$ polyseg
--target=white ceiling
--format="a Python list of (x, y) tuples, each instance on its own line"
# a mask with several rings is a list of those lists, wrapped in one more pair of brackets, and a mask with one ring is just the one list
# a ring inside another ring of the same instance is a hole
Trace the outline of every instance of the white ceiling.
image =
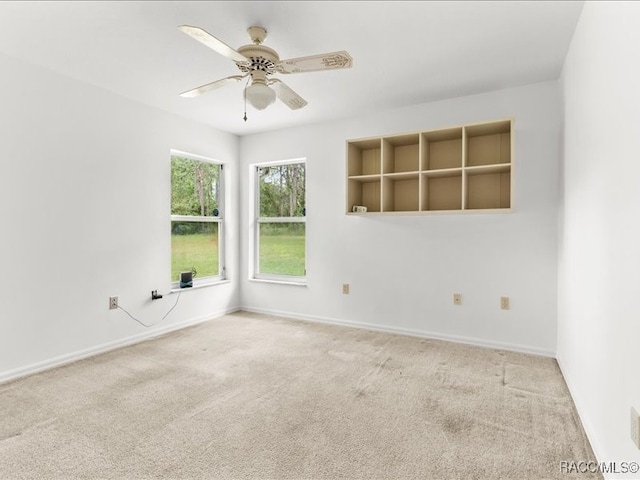
[[(221, 2), (203, 1), (13, 2), (0, 2), (0, 51), (141, 102), (240, 135), (364, 114), (374, 111), (483, 92), (558, 78), (583, 2), (573, 1), (469, 1), (343, 1)], [(234, 48), (250, 43), (246, 28), (255, 24), (269, 30), (264, 44), (278, 51), (282, 59), (347, 49), (353, 58), (353, 67), (349, 69), (277, 76), (309, 102), (307, 107), (293, 112), (279, 102), (260, 112), (248, 105), (248, 122), (243, 122), (243, 83), (235, 83), (195, 98), (180, 98), (178, 93), (238, 72), (236, 65), (183, 33), (176, 28), (184, 23), (199, 26)]]

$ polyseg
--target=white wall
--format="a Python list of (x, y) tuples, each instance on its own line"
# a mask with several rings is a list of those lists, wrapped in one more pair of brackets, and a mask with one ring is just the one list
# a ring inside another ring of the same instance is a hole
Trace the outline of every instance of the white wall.
[(629, 428), (630, 406), (640, 411), (640, 310), (639, 304), (640, 230), (638, 223), (640, 208), (640, 68), (638, 62), (640, 51), (640, 4), (633, 2), (586, 2), (564, 66), (562, 79), (565, 125), (564, 156), (564, 211), (562, 215), (559, 254), (559, 305), (558, 358), (599, 461), (640, 461), (640, 453), (630, 440)]
[[(554, 355), (556, 346), (557, 286), (557, 204), (558, 198), (561, 112), (557, 81), (388, 111), (349, 120), (244, 137), (240, 141), (242, 209), (241, 242), (242, 304), (249, 309), (298, 316), (324, 321), (345, 322)], [(514, 212), (506, 214), (461, 214), (390, 217), (377, 216), (357, 217), (345, 215), (345, 140), (354, 138), (369, 137), (505, 118), (515, 117)], [(251, 226), (248, 175), (251, 163), (307, 157), (307, 269), (308, 287), (256, 283), (246, 278), (251, 248), (247, 239)], [(511, 311), (501, 311), (498, 304), (501, 295), (511, 296)], [(452, 305), (452, 292), (463, 293), (463, 306)], [(342, 282), (351, 283), (351, 295), (341, 294)]]
[[(237, 137), (199, 125), (0, 54), (0, 125), (1, 147), (0, 204), (2, 223), (0, 294), (0, 381), (38, 368), (196, 320), (207, 318), (238, 307), (237, 209)], [(170, 186), (169, 151), (173, 148), (229, 162), (229, 195), (234, 201), (229, 203), (228, 270), (232, 283), (182, 293), (179, 304), (167, 319), (155, 329), (146, 330), (118, 310), (108, 311), (108, 296), (117, 295), (122, 306), (146, 323), (155, 323), (174, 303), (176, 294), (151, 303), (150, 290), (168, 291), (170, 282), (170, 235), (169, 214)]]

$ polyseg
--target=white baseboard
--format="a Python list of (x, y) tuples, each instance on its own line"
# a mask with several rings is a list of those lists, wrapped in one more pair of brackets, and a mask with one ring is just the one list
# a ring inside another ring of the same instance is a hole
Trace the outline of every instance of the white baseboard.
[(530, 346), (484, 340), (476, 338), (442, 334), (434, 332), (397, 327), (316, 316), (306, 315), (283, 311), (248, 307), (236, 307), (215, 312), (209, 315), (195, 318), (182, 322), (132, 336), (112, 342), (99, 345), (7, 371), (0, 372), (0, 384), (67, 364), (113, 350), (131, 345), (216, 318), (231, 313), (242, 310), (246, 311), (320, 323), (337, 325), (405, 335), (423, 338), (429, 338), (484, 347), (493, 348), (551, 357), (555, 357), (555, 352)]
[[(563, 361), (559, 355), (556, 359), (564, 379), (575, 405), (578, 414), (597, 461), (600, 463), (605, 462), (605, 458), (603, 454), (603, 450), (598, 441), (593, 427), (586, 414), (585, 404), (581, 396), (578, 395), (570, 375), (567, 375), (567, 369), (563, 365)], [(614, 477), (608, 477), (606, 473), (603, 473), (604, 478), (608, 480)]]
[(0, 372), (0, 384), (15, 380), (19, 378), (23, 377), (72, 363), (79, 360), (128, 346), (163, 335), (178, 330), (214, 319), (224, 315), (238, 311), (239, 308), (235, 307), (229, 309), (223, 310), (175, 324), (171, 324), (163, 327), (121, 339), (56, 357), (39, 362), (3, 372)]
[(401, 334), (415, 337), (435, 339), (460, 343), (483, 347), (499, 349), (548, 357), (555, 358), (555, 352), (553, 351), (530, 346), (509, 343), (489, 341), (484, 339), (444, 334), (434, 332), (382, 325), (316, 316), (305, 315), (289, 312), (243, 306), (240, 310), (244, 311), (271, 315), (320, 323), (331, 324), (365, 329), (384, 332)]

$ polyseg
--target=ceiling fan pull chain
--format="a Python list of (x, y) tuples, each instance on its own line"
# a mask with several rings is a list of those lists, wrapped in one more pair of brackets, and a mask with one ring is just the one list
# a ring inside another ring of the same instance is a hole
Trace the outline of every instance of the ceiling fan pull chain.
[(243, 118), (245, 122), (247, 121), (246, 106), (247, 102), (246, 93), (246, 89), (249, 83), (249, 79), (248, 79), (244, 89), (243, 88), (244, 107), (244, 116)]
[(244, 116), (243, 118), (245, 122), (247, 121), (246, 106), (246, 93), (244, 96)]

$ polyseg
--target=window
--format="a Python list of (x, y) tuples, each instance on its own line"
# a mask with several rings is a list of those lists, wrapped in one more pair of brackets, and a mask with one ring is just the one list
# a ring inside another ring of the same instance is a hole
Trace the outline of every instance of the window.
[(197, 159), (185, 154), (172, 154), (171, 159), (171, 282), (179, 282), (181, 272), (193, 272), (194, 286), (201, 284), (224, 279), (225, 275), (223, 240), (223, 165), (204, 159)]
[(254, 277), (258, 279), (268, 279), (304, 283), (306, 274), (305, 205), (305, 161), (294, 161), (260, 165), (256, 167), (256, 183), (255, 192), (256, 202), (255, 257)]

